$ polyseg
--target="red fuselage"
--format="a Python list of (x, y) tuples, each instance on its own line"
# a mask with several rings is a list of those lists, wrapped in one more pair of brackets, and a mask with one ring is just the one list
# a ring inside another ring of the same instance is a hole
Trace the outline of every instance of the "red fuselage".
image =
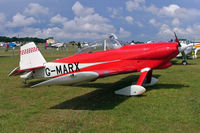
[[(90, 64), (94, 63), (96, 65), (87, 66), (89, 67), (80, 68), (79, 72), (90, 71), (97, 72), (99, 75), (99, 77), (109, 76), (110, 75), (126, 73), (133, 72), (138, 72), (147, 67), (151, 69), (159, 69), (166, 68), (170, 66), (171, 66), (170, 60), (175, 57), (179, 53), (178, 48), (178, 44), (176, 43), (171, 43), (165, 42), (167, 43), (158, 43), (146, 44), (130, 45), (126, 45), (118, 49), (114, 49), (110, 50), (91, 53), (86, 53), (76, 54), (72, 56), (53, 61), (51, 62), (58, 63), (67, 63)], [(62, 74), (58, 76), (65, 75), (67, 74)]]

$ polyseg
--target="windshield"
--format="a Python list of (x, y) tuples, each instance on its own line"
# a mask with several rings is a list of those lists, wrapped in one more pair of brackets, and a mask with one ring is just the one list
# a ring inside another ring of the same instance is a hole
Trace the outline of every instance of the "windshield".
[(126, 43), (117, 39), (107, 38), (109, 39), (102, 40), (97, 42), (89, 43), (88, 46), (85, 47), (81, 49), (78, 53), (89, 53), (101, 51), (104, 51), (112, 49), (116, 49), (121, 47), (128, 43)]

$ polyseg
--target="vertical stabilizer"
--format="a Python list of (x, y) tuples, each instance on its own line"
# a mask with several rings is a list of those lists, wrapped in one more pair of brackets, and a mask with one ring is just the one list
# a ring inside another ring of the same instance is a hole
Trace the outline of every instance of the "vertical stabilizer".
[(26, 44), (22, 46), (21, 45), (20, 52), (20, 62), (19, 67), (20, 65), (20, 70), (31, 69), (37, 68), (43, 66), (46, 61), (35, 44), (34, 42), (31, 42)]

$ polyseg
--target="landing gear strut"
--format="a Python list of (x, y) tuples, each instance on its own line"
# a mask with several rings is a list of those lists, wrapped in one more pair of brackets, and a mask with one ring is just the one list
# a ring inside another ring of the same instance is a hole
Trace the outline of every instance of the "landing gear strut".
[(24, 79), (23, 84), (27, 84), (27, 79)]
[(128, 86), (119, 90), (115, 91), (115, 94), (123, 95), (128, 96), (134, 96), (141, 95), (147, 90), (142, 86), (151, 86), (157, 83), (158, 80), (156, 78), (152, 77), (152, 70), (149, 68), (145, 68), (141, 70), (141, 74), (136, 84), (137, 85), (134, 85)]

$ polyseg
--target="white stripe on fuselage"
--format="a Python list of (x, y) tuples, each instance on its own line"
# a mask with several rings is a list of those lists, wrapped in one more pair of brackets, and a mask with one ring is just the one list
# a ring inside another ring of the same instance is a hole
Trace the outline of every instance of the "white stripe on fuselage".
[(44, 64), (45, 68), (44, 69), (44, 74), (43, 74), (45, 78), (58, 76), (58, 75), (74, 72), (80, 72), (82, 68), (84, 68), (96, 65), (101, 64), (112, 62), (118, 61), (120, 60), (114, 60), (112, 61), (103, 62), (91, 63), (81, 63), (77, 62), (71, 63), (61, 63), (49, 62)]

